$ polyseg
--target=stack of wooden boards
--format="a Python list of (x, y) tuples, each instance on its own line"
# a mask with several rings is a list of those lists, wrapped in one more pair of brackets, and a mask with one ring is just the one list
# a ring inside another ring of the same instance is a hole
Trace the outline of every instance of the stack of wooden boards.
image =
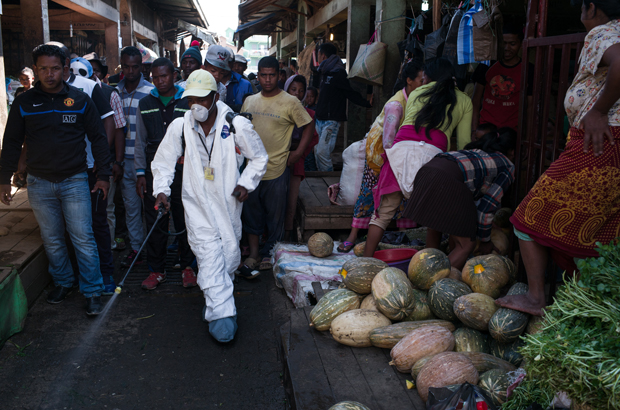
[(17, 269), (25, 291), (30, 306), (51, 280), (48, 271), (48, 261), (44, 251), (38, 224), (35, 218), (29, 203), (26, 189), (20, 189), (14, 197), (10, 207), (0, 203), (0, 230), (4, 235), (0, 236), (0, 280), (6, 277), (1, 272), (9, 272), (13, 269)]

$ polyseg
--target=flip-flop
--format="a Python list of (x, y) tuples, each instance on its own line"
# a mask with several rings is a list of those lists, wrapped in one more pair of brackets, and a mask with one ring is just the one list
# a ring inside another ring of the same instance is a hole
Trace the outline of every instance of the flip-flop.
[(253, 270), (255, 270), (259, 263), (259, 262), (252, 258), (246, 258), (242, 265), (244, 265)]
[(353, 242), (345, 241), (337, 248), (338, 252), (343, 253), (347, 253), (351, 251), (351, 250), (355, 245)]
[(263, 259), (258, 266), (258, 270), (261, 271), (269, 270), (273, 268), (273, 266), (271, 262), (270, 263), (270, 258), (266, 258), (268, 257), (264, 258)]

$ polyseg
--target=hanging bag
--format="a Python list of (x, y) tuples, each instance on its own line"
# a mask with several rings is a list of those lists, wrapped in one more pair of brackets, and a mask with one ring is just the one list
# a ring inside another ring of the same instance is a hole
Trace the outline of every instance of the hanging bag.
[(387, 44), (376, 41), (376, 30), (367, 44), (360, 45), (358, 53), (349, 73), (348, 78), (354, 80), (367, 84), (375, 86), (383, 86), (383, 77), (385, 66), (385, 61)]
[(442, 20), (442, 26), (438, 29), (426, 36), (424, 48), (425, 63), (429, 63), (440, 57), (442, 55), (451, 20), (449, 13), (446, 13)]

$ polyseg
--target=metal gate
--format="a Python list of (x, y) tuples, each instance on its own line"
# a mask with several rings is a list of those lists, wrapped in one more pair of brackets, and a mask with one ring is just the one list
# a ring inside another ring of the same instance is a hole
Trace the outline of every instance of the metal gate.
[(529, 0), (525, 38), (522, 45), (524, 61), (535, 61), (532, 67), (528, 64), (522, 64), (522, 78), (527, 79), (532, 69), (534, 81), (532, 95), (528, 97), (528, 87), (521, 87), (519, 122), (520, 126), (515, 155), (516, 179), (512, 194), (514, 210), (539, 177), (562, 152), (566, 141), (564, 99), (568, 88), (578, 68), (578, 61), (585, 37), (585, 33), (546, 37), (548, 0)]

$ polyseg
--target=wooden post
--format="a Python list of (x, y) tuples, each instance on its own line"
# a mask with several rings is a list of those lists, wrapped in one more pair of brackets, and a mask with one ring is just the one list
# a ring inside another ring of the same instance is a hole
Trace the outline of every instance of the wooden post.
[(438, 30), (441, 26), (441, 15), (442, 1), (440, 0), (433, 0), (433, 8), (432, 12), (433, 20), (433, 31)]
[[(47, 16), (47, 2), (44, 0), (21, 0), (20, 4), (22, 19), (23, 45), (23, 61), (25, 66), (32, 67), (32, 52), (35, 47), (45, 42), (45, 31), (47, 31), (47, 41), (49, 41), (49, 28)], [(43, 9), (43, 3), (45, 3), (45, 9)]]
[[(0, 25), (0, 83), (3, 85), (0, 88), (0, 135), (3, 135), (6, 124), (8, 117), (8, 111), (7, 104), (8, 104), (6, 92), (5, 79), (4, 60), (2, 38), (2, 31)], [(0, 139), (0, 150), (2, 142)], [(0, 6), (0, 15), (1, 13), (1, 4)]]
[[(41, 0), (42, 21), (43, 31), (43, 43), (46, 43), (50, 41), (49, 24), (48, 5), (48, 1), (46, 0)], [(23, 9), (22, 12), (23, 14)]]

